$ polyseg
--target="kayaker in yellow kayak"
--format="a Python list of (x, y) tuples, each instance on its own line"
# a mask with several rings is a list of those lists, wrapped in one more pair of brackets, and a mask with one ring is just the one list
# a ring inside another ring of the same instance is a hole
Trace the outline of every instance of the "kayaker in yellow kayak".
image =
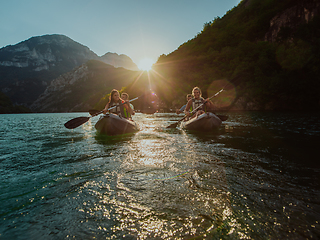
[[(214, 106), (212, 102), (211, 102), (209, 98), (205, 99), (202, 97), (202, 93), (200, 88), (198, 87), (194, 87), (192, 91), (193, 98), (189, 100), (184, 111), (184, 112), (186, 115), (192, 117), (190, 118), (196, 117), (200, 115), (210, 109), (211, 111), (214, 107)], [(206, 100), (206, 103), (201, 107), (199, 109), (196, 113), (191, 116), (191, 114), (192, 113), (188, 110), (192, 107), (192, 109), (196, 109), (199, 106), (205, 102)]]
[(109, 102), (108, 102), (103, 110), (104, 114), (106, 114), (108, 109), (112, 107), (117, 106), (109, 111), (109, 112), (120, 116), (127, 119), (131, 118), (131, 115), (134, 115), (134, 111), (133, 110), (128, 102), (120, 98), (120, 95), (118, 91), (119, 90), (113, 89), (110, 94), (109, 98)]

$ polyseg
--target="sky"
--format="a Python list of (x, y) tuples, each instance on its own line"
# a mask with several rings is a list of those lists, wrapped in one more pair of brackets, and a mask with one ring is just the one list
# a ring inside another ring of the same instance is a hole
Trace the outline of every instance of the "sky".
[(88, 47), (100, 57), (108, 52), (128, 55), (138, 66), (143, 62), (150, 61), (156, 62), (159, 56), (163, 54), (168, 54), (174, 51), (182, 44), (193, 38), (202, 31), (204, 24), (211, 21), (216, 17), (223, 17), (227, 11), (238, 5), (241, 0), (53, 0), (12, 0), (0, 2), (0, 48), (10, 45), (14, 45), (35, 36), (40, 36), (48, 34), (62, 34)]

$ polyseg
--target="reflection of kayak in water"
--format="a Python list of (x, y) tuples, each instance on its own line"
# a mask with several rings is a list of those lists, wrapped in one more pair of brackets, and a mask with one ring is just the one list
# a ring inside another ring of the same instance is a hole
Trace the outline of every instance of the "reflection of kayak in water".
[(124, 118), (117, 116), (119, 115), (111, 114), (107, 114), (102, 116), (101, 116), (97, 123), (96, 122), (95, 127), (100, 134), (108, 135), (111, 136), (124, 134), (129, 133), (133, 133), (139, 130), (135, 122), (131, 120)]
[(216, 129), (220, 126), (222, 122), (220, 118), (216, 115), (210, 112), (209, 112), (201, 114), (197, 117), (192, 118), (186, 121), (181, 122), (181, 128), (188, 129), (186, 130), (205, 131), (211, 131)]

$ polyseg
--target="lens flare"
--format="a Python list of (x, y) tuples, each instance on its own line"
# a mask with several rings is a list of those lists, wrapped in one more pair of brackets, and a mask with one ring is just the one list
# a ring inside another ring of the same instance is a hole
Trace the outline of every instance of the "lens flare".
[(217, 92), (222, 89), (224, 89), (224, 91), (219, 94), (216, 98), (212, 99), (212, 101), (214, 104), (216, 108), (221, 109), (229, 107), (233, 102), (237, 95), (235, 86), (229, 81), (225, 79), (221, 80), (216, 80), (211, 83), (208, 89), (208, 95), (211, 96), (215, 94)]

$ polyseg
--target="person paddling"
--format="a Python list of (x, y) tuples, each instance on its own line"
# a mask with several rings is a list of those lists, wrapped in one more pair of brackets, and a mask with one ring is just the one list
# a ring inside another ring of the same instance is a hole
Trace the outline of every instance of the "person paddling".
[[(121, 99), (123, 99), (125, 101), (129, 101), (129, 94), (124, 92), (122, 93), (121, 94)], [(129, 104), (130, 106), (133, 111), (134, 112), (130, 115), (135, 115), (134, 107), (130, 102)]]
[(103, 113), (106, 114), (108, 109), (112, 107), (117, 106), (109, 111), (109, 112), (120, 116), (129, 119), (134, 113), (134, 112), (130, 105), (128, 102), (121, 99), (118, 90), (114, 89), (113, 89), (110, 94), (109, 98), (109, 102), (108, 102), (103, 110)]
[[(184, 112), (185, 109), (187, 104), (186, 104), (182, 106), (179, 110), (177, 108), (176, 113), (179, 114), (181, 113)], [(189, 100), (192, 99), (192, 94), (187, 94), (186, 99), (187, 97), (187, 103), (188, 103)], [(192, 107), (191, 106), (190, 111), (192, 111)]]
[[(208, 97), (205, 101), (205, 99), (202, 97), (202, 93), (200, 88), (198, 87), (194, 87), (192, 91), (192, 94), (193, 98), (189, 100), (184, 111), (184, 113), (188, 116), (195, 117), (196, 117), (202, 114), (202, 113), (206, 112), (207, 109), (213, 109), (214, 106)], [(192, 106), (192, 109), (195, 109), (199, 106), (205, 102), (206, 101), (206, 103), (192, 116), (191, 116), (191, 112), (189, 110)]]

